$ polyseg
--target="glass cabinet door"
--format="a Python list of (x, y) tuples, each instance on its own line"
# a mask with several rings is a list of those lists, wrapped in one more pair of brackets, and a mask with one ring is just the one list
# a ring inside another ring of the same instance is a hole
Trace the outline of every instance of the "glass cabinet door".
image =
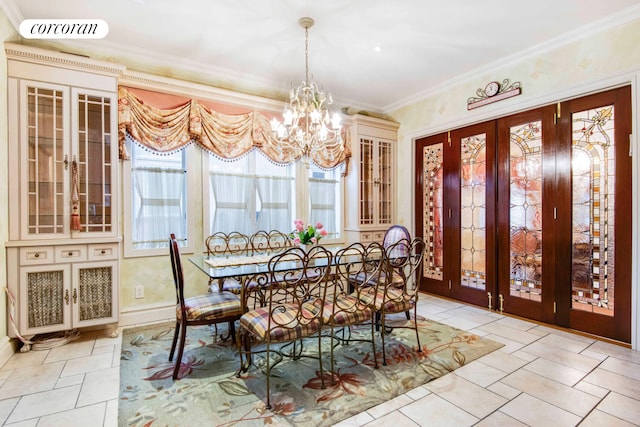
[(392, 160), (392, 147), (391, 142), (378, 140), (378, 157), (377, 161), (378, 177), (376, 182), (378, 199), (378, 224), (385, 224), (390, 225), (392, 216)]
[(375, 189), (374, 172), (374, 141), (370, 138), (361, 138), (360, 141), (360, 225), (369, 225), (374, 224), (374, 193)]
[(363, 136), (360, 140), (360, 225), (390, 225), (392, 220), (392, 207), (393, 199), (392, 146), (391, 142)]
[(72, 176), (72, 180), (77, 179), (78, 196), (78, 209), (82, 232), (111, 232), (113, 227), (112, 218), (113, 166), (113, 143), (115, 143), (111, 121), (112, 110), (115, 103), (112, 94), (104, 94), (97, 92), (81, 92), (74, 90), (75, 113), (77, 109), (77, 123), (74, 127), (75, 139), (74, 144), (76, 148), (72, 161), (77, 162), (77, 178)]
[(65, 131), (68, 118), (68, 109), (65, 104), (68, 94), (67, 88), (51, 85), (31, 85), (31, 82), (22, 82), (21, 90), (24, 95), (22, 108), (26, 110), (24, 115), (26, 132), (25, 131), (26, 142), (23, 146), (26, 176), (20, 181), (27, 184), (22, 193), (27, 214), (24, 223), (23, 236), (35, 238), (45, 235), (61, 235), (65, 233), (65, 223), (68, 211), (64, 196), (68, 185), (68, 157)]

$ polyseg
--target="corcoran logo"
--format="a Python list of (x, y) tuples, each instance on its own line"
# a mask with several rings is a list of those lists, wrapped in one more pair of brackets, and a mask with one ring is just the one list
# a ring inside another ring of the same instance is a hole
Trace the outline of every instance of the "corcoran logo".
[(109, 26), (104, 20), (98, 19), (27, 19), (20, 24), (19, 31), (21, 36), (28, 39), (100, 39), (106, 37), (109, 31)]

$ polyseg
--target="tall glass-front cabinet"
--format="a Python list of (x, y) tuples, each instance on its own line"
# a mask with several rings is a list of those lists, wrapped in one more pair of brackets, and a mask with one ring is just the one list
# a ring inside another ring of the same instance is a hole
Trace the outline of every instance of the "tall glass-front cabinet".
[(346, 179), (346, 192), (345, 233), (348, 241), (359, 241), (365, 243), (373, 241), (382, 242), (385, 231), (395, 222), (395, 152), (396, 148), (398, 123), (363, 115), (354, 115), (351, 122), (350, 135), (352, 154)]
[(119, 236), (117, 195), (118, 183), (117, 140), (117, 76), (120, 70), (112, 65), (78, 57), (6, 43), (5, 48), (8, 60), (9, 140), (9, 240), (6, 244), (8, 285), (10, 296), (9, 318), (10, 336), (30, 337), (39, 334), (100, 325), (115, 325), (118, 320), (118, 280)]

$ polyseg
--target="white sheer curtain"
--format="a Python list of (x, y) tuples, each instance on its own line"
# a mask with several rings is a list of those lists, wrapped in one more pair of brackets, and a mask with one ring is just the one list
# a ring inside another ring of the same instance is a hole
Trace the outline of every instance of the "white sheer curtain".
[(132, 238), (134, 246), (138, 248), (150, 248), (166, 246), (167, 240), (170, 233), (175, 233), (178, 238), (183, 239), (187, 238), (186, 225), (186, 208), (184, 203), (186, 187), (186, 170), (155, 167), (142, 167), (134, 167), (131, 172), (133, 185), (133, 217)]
[(338, 225), (336, 221), (336, 189), (338, 181), (330, 179), (309, 178), (310, 204), (310, 220), (312, 223), (321, 222), (332, 238), (338, 229)]
[(214, 211), (212, 223), (210, 225), (210, 234), (214, 234), (217, 230), (226, 232), (235, 231), (248, 235), (253, 233), (255, 228), (255, 219), (251, 219), (251, 206), (252, 198), (255, 193), (254, 180), (253, 176), (249, 175), (227, 174), (210, 172), (210, 183), (214, 199)]
[(277, 230), (287, 233), (292, 230), (291, 200), (292, 184), (293, 178), (289, 177), (269, 176), (257, 176), (255, 179), (259, 198), (261, 203), (257, 224), (257, 229), (266, 231)]

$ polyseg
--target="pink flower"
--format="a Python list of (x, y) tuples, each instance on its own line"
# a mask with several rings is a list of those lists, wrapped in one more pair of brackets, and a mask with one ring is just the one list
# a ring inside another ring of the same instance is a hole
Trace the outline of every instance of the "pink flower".
[(305, 225), (305, 223), (300, 219), (296, 219), (294, 222), (294, 230), (288, 235), (294, 244), (310, 244), (308, 243), (316, 244), (324, 237), (328, 235), (328, 233), (324, 228), (323, 224), (319, 221), (315, 223), (315, 226), (310, 223)]

